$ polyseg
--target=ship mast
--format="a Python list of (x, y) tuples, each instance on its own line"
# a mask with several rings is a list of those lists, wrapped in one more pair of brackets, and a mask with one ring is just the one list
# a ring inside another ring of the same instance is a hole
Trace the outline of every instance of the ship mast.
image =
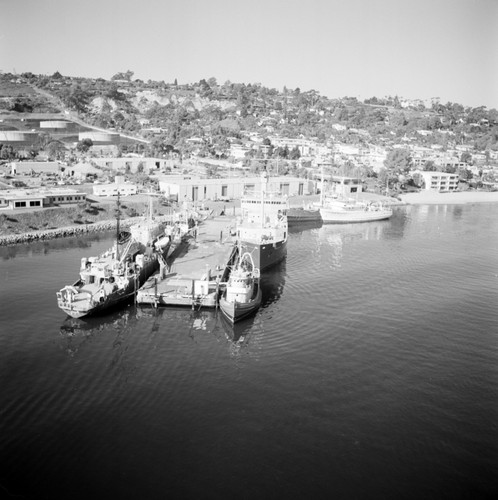
[(324, 181), (323, 164), (321, 167), (321, 181), (320, 198), (320, 206), (323, 206), (323, 197)]
[(119, 244), (120, 224), (120, 193), (118, 189), (117, 205), (116, 214), (117, 221), (116, 228), (116, 259), (118, 262), (120, 258), (119, 253)]
[(268, 181), (268, 172), (265, 166), (265, 170), (263, 172), (261, 182), (261, 227), (264, 227), (265, 221), (265, 200)]

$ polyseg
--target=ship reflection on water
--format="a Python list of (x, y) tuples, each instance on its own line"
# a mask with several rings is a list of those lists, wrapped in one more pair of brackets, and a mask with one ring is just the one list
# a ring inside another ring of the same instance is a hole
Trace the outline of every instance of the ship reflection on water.
[(285, 284), (286, 270), (286, 258), (284, 260), (263, 273), (262, 273), (260, 281), (262, 290), (262, 301), (261, 308), (267, 308), (279, 300), (283, 293)]
[(129, 307), (123, 310), (115, 310), (104, 316), (91, 316), (84, 319), (77, 319), (67, 316), (60, 328), (60, 335), (64, 348), (69, 356), (74, 357), (82, 348), (99, 334), (106, 334), (110, 332), (118, 335), (123, 331), (133, 315), (132, 309)]
[(313, 220), (304, 222), (295, 223), (294, 225), (290, 225), (288, 229), (290, 235), (291, 234), (295, 234), (303, 232), (308, 230), (320, 228), (322, 227), (323, 223), (321, 219), (317, 220)]

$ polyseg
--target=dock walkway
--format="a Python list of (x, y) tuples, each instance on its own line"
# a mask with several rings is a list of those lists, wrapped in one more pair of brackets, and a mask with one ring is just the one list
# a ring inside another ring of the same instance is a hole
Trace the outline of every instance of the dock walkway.
[(139, 290), (136, 298), (137, 304), (147, 304), (155, 306), (163, 305), (216, 307), (218, 303), (218, 298), (221, 288), (228, 277), (228, 266), (232, 264), (236, 247), (230, 229), (234, 227), (235, 218), (226, 216), (217, 216), (206, 220), (197, 226), (196, 230), (191, 230), (191, 234), (184, 242), (180, 243), (168, 257), (160, 272), (152, 276)]

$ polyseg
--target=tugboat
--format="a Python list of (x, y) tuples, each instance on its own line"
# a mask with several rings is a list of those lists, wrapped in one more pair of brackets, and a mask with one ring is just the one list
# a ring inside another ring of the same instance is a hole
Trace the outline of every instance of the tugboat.
[(262, 272), (285, 258), (288, 234), (288, 223), (287, 219), (288, 201), (287, 197), (279, 192), (270, 192), (269, 187), (269, 178), (267, 172), (264, 172), (262, 178), (261, 193), (245, 193), (241, 199), (241, 209), (242, 215), (236, 226), (237, 237), (242, 249), (250, 253), (254, 261), (254, 265)]
[(165, 235), (163, 225), (159, 222), (152, 220), (152, 210), (150, 210), (148, 221), (131, 225), (129, 232), (120, 232), (119, 215), (119, 195), (118, 198), (116, 240), (115, 245), (101, 255), (87, 258), (82, 258), (79, 272), (80, 276), (74, 284), (66, 286), (57, 293), (57, 304), (65, 313), (74, 318), (79, 318), (103, 312), (132, 297), (138, 289), (159, 267), (160, 262), (163, 262), (170, 246), (171, 238)]
[(225, 289), (219, 301), (220, 308), (225, 317), (232, 323), (236, 323), (254, 313), (260, 307), (262, 299), (262, 294), (260, 286), (260, 270), (254, 267), (254, 263), (250, 253), (246, 252), (240, 258), (236, 265), (231, 272)]

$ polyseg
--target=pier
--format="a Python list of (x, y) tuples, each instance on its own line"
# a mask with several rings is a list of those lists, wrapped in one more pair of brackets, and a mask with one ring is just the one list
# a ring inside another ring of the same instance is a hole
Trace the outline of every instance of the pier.
[(173, 306), (214, 307), (218, 306), (218, 298), (229, 275), (229, 266), (233, 263), (237, 250), (232, 232), (235, 222), (234, 217), (224, 216), (217, 216), (205, 220), (190, 230), (189, 235), (176, 245), (161, 267), (160, 271), (149, 278), (145, 284), (138, 290), (136, 298), (137, 304), (157, 306)]

